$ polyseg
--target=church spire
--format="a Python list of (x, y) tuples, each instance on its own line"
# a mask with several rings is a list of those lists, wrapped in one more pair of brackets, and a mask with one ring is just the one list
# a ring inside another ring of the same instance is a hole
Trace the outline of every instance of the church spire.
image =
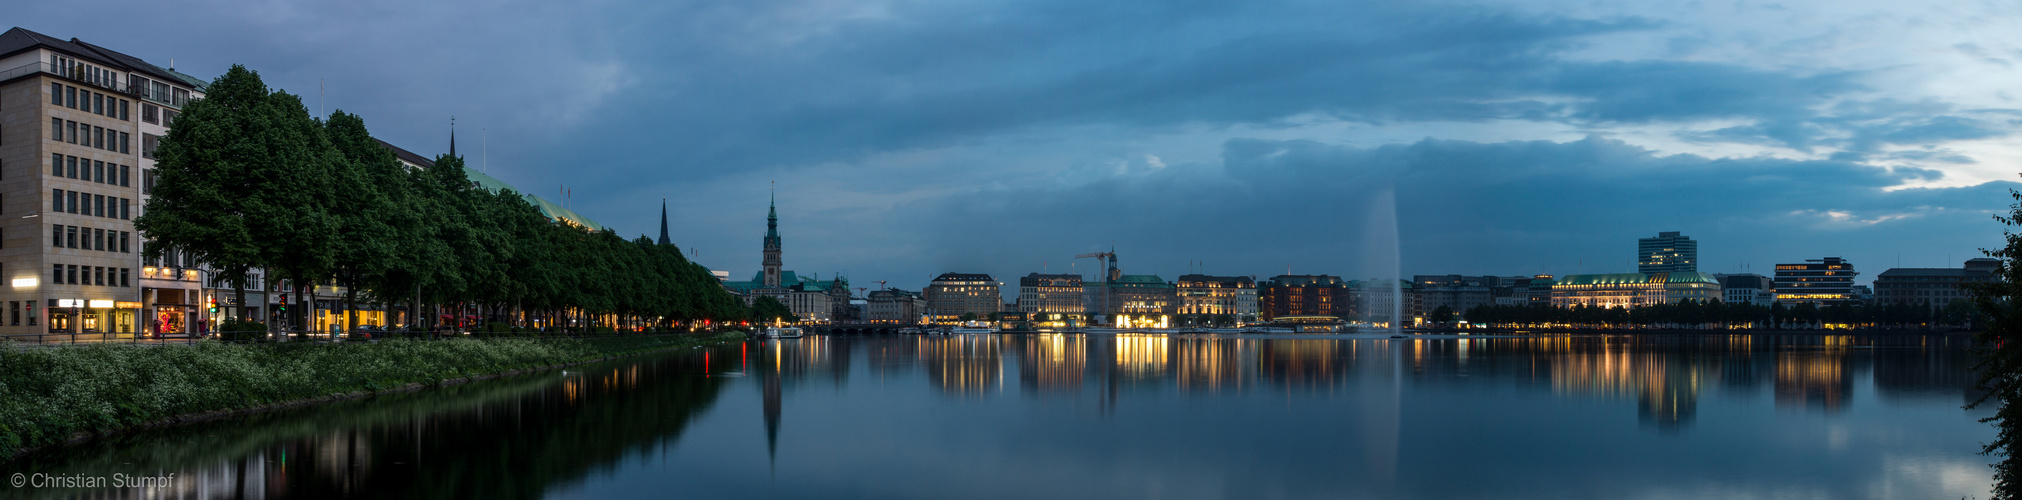
[(769, 203), (769, 211), (767, 221), (767, 232), (764, 238), (763, 271), (764, 286), (769, 287), (777, 287), (782, 285), (781, 240), (777, 230), (778, 219), (776, 208), (776, 187)]
[(454, 117), (451, 117), (450, 137), (449, 148), (449, 156), (456, 157), (456, 152), (454, 134)]
[(658, 244), (662, 245), (666, 245), (670, 244), (668, 229), (666, 205), (666, 200), (663, 196), (663, 202), (659, 237)]

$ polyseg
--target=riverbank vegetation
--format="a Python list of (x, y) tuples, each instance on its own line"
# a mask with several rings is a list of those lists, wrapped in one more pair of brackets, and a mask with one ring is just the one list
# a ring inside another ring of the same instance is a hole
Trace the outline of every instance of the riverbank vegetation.
[(189, 346), (144, 346), (108, 344), (54, 347), (28, 347), (0, 343), (0, 457), (12, 457), (25, 450), (66, 442), (79, 433), (97, 433), (162, 423), (204, 414), (263, 408), (319, 398), (404, 389), (411, 384), (429, 384), (646, 352), (739, 340), (742, 334), (723, 334), (594, 338), (395, 340), (372, 343), (323, 344), (319, 343), (241, 344), (208, 341)]
[[(587, 228), (561, 217), (551, 220), (525, 196), (507, 189), (493, 191), (472, 183), (459, 156), (443, 154), (425, 168), (407, 169), (385, 145), (368, 134), (363, 118), (338, 110), (324, 121), (311, 116), (297, 96), (269, 89), (255, 72), (235, 65), (211, 84), (206, 97), (188, 104), (154, 153), (158, 166), (148, 202), (134, 226), (148, 238), (142, 255), (151, 266), (166, 259), (182, 266), (206, 264), (220, 282), (230, 284), (238, 298), (226, 313), (242, 319), (247, 286), (284, 287), (300, 305), (309, 286), (334, 283), (346, 287), (344, 310), (356, 310), (358, 301), (407, 305), (408, 328), (427, 328), (442, 317), (467, 325), (496, 321), (522, 327), (630, 329), (743, 321), (749, 310), (704, 268), (685, 259), (679, 248), (644, 237), (627, 240), (610, 230)], [(303, 307), (273, 325), (289, 331), (304, 330)], [(265, 269), (266, 281), (255, 284), (255, 269)]]

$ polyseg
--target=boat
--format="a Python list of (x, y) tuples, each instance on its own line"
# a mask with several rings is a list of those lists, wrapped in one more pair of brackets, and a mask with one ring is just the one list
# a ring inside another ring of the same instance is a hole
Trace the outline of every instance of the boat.
[(802, 329), (795, 327), (767, 327), (762, 336), (768, 338), (775, 338), (782, 339), (803, 337), (803, 333)]

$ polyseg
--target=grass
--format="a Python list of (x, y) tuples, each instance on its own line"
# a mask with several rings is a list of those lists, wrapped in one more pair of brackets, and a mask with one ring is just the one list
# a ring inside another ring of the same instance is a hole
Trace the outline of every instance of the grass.
[(373, 343), (321, 344), (234, 344), (207, 341), (188, 346), (89, 345), (26, 349), (0, 344), (0, 461), (24, 451), (66, 442), (79, 433), (103, 433), (205, 413), (254, 409), (308, 399), (403, 389), (412, 384), (437, 384), (447, 381), (739, 339), (741, 334), (597, 338), (396, 340)]

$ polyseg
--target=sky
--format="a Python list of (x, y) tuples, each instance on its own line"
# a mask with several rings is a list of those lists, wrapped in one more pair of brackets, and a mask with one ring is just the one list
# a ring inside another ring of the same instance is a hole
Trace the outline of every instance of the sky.
[(454, 116), (459, 153), (500, 180), (568, 205), (626, 236), (656, 235), (664, 196), (672, 239), (700, 263), (742, 279), (759, 271), (768, 192), (776, 187), (785, 267), (805, 275), (847, 274), (855, 287), (919, 289), (940, 272), (988, 273), (1009, 284), (1029, 272), (1092, 272), (1095, 262), (1074, 255), (1114, 249), (1126, 274), (1328, 274), (1359, 278), (1422, 274), (1556, 275), (1632, 271), (1636, 239), (1676, 230), (1699, 241), (1701, 271), (1772, 273), (1773, 265), (1834, 256), (1850, 259), (1866, 280), (1890, 267), (1953, 267), (2004, 241), (1994, 214), (2007, 212), (2022, 164), (2022, 105), (2012, 83), (2022, 78), (2022, 3), (1965, 1), (1625, 2), (1571, 1), (1073, 2), (889, 1), (245, 2), (29, 2), (9, 8), (16, 25), (60, 38), (78, 38), (209, 79), (240, 63), (324, 114), (340, 109), (363, 116), (374, 135), (429, 157), (446, 151)]

